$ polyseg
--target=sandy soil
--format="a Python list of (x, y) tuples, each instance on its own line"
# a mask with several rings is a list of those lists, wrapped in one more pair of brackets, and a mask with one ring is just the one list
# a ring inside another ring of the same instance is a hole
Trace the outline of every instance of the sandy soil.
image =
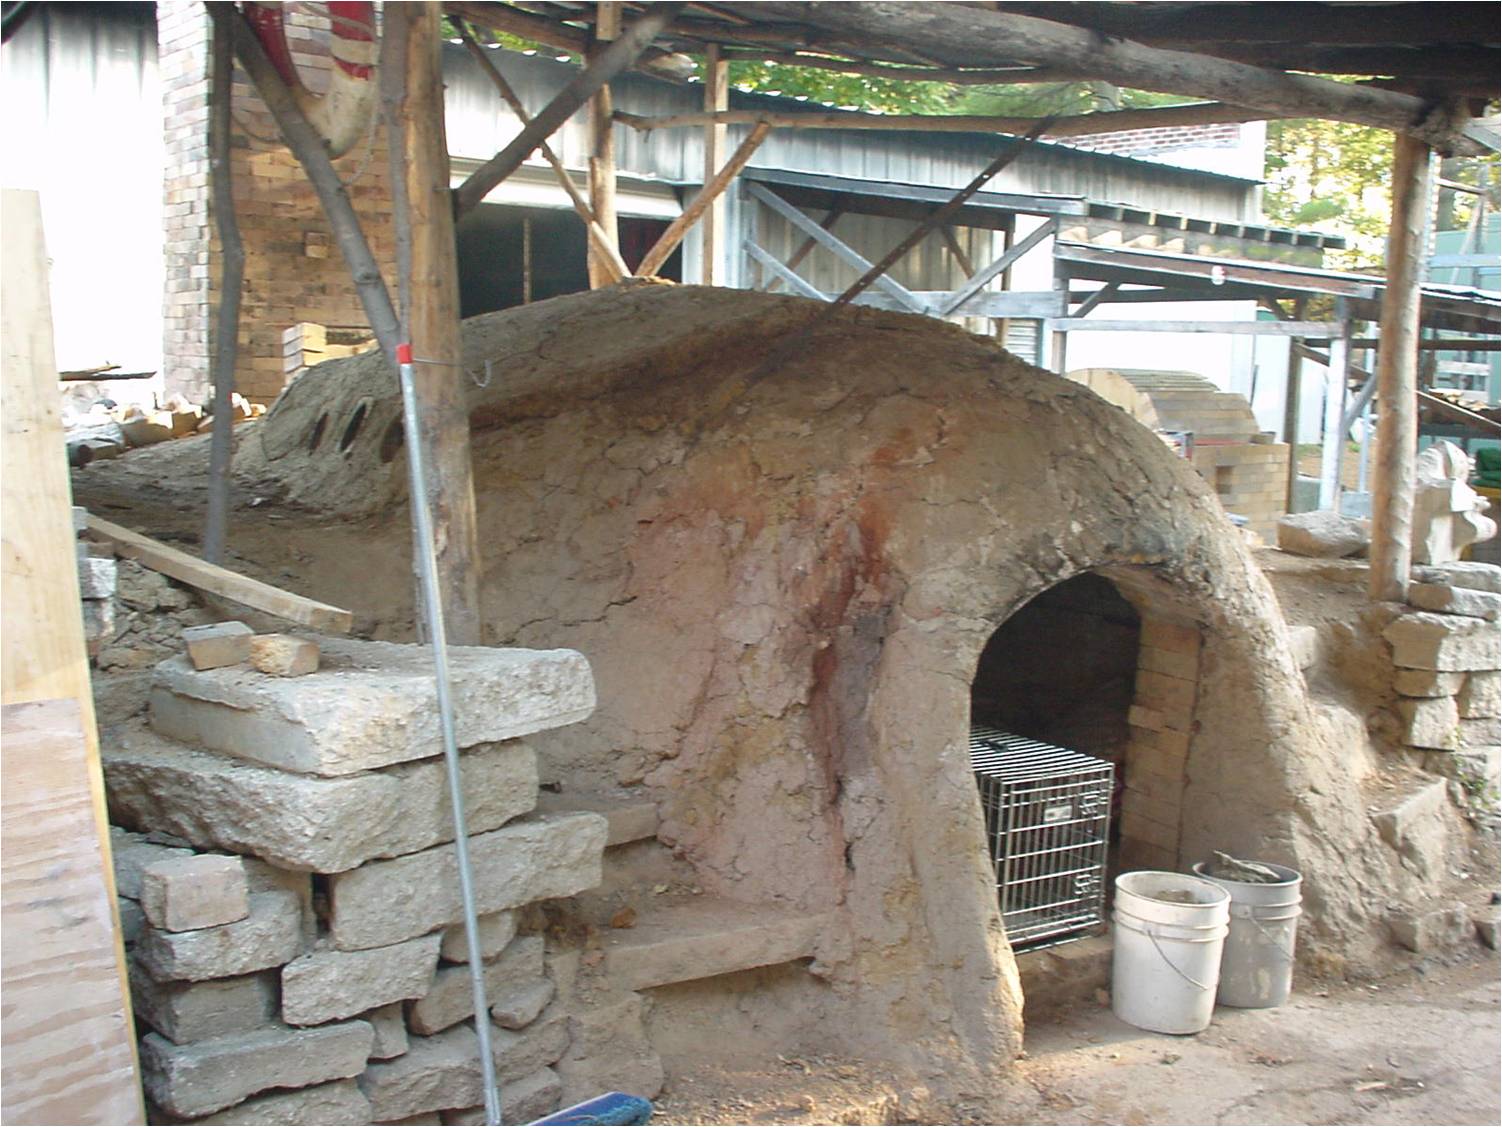
[(1218, 1009), (1210, 1029), (1194, 1037), (1149, 1034), (1120, 1022), (1103, 1006), (1030, 1027), (1017, 1078), (966, 1099), (940, 1104), (919, 1087), (901, 1086), (876, 1063), (784, 1057), (773, 1068), (711, 1069), (671, 1082), (659, 1100), (655, 1123), (1353, 1124), (1495, 1124), (1502, 1120), (1499, 1069), (1502, 991), (1497, 955), (1486, 951), (1447, 965), (1424, 963), (1376, 982), (1297, 992), (1286, 1006), (1273, 1010)]

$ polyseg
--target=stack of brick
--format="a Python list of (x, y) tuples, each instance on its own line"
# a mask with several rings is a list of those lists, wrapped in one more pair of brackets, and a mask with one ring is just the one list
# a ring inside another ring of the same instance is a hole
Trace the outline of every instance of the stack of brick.
[[(113, 640), (116, 633), (115, 598), (118, 580), (117, 563), (107, 549), (79, 540), (76, 550), (85, 639), (89, 656), (96, 657), (104, 645)], [(74, 533), (82, 533), (86, 526), (87, 513), (82, 507), (73, 507)]]
[(1246, 517), (1249, 528), (1267, 542), (1275, 541), (1278, 518), (1285, 512), (1288, 476), (1288, 448), (1286, 444), (1256, 441), (1249, 443), (1206, 442), (1196, 439), (1190, 463), (1212, 487), (1226, 511)]
[[(116, 830), (115, 856), (146, 1090), (157, 1121), (223, 1123), (476, 1122), (483, 1092), (445, 776), (427, 650), (417, 647), (324, 638), (321, 670), (289, 679), (242, 664), (198, 671), (182, 656), (163, 662), (154, 673), (149, 724), (107, 732), (102, 752), (112, 819), (135, 833)], [(525, 1122), (555, 1107), (563, 1090), (554, 1066), (570, 1049), (570, 1022), (554, 995), (528, 904), (575, 894), (599, 883), (607, 821), (593, 813), (538, 814), (536, 756), (521, 736), (583, 719), (595, 704), (589, 667), (576, 652), (451, 649), (457, 726), (489, 1001), (492, 1044), (508, 1122)]]
[(1198, 628), (1157, 618), (1142, 619), (1134, 697), (1128, 715), (1130, 734), (1125, 773), (1126, 791), (1122, 805), (1120, 857), (1124, 867), (1172, 870), (1178, 869), (1182, 798), (1197, 695), (1201, 639)]
[(1462, 562), (1416, 568), (1407, 599), (1412, 608), (1387, 626), (1383, 636), (1392, 648), (1396, 705), (1402, 744), (1423, 756), (1426, 768), (1496, 795), (1502, 780), (1502, 749), (1498, 745), (1498, 718), (1502, 713), (1502, 656), (1499, 652), (1499, 619), (1502, 615), (1502, 570), (1491, 564)]

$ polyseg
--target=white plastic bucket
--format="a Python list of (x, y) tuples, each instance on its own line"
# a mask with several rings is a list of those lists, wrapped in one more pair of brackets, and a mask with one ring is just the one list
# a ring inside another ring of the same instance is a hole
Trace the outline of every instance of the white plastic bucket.
[(1301, 876), (1295, 869), (1266, 864), (1283, 879), (1276, 883), (1252, 883), (1221, 879), (1209, 874), (1204, 863), (1195, 864), (1194, 873), (1224, 888), (1231, 896), (1229, 932), (1225, 945), (1218, 995), (1220, 1004), (1244, 1008), (1269, 1008), (1284, 1004), (1291, 990), (1297, 925), (1301, 912)]
[(1219, 885), (1201, 878), (1169, 872), (1141, 871), (1119, 875), (1115, 882), (1112, 987), (1112, 1009), (1118, 1018), (1139, 1028), (1161, 1033), (1193, 1034), (1209, 1026), (1214, 1007), (1223, 946), (1228, 929), (1230, 894)]

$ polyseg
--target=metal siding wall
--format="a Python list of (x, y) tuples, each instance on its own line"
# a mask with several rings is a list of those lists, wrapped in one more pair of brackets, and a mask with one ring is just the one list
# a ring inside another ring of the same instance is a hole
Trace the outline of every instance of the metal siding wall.
[[(51, 289), (58, 365), (65, 370), (110, 361), (132, 370), (161, 369), (163, 142), (154, 19), (146, 6), (41, 4), (0, 55), (0, 95), (6, 108), (7, 150), (2, 183), (40, 191), (51, 274)], [(144, 382), (119, 389), (146, 392)]]

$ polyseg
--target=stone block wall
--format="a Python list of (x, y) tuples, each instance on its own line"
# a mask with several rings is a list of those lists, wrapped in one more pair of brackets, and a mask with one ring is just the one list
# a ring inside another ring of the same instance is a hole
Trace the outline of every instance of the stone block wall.
[[(101, 744), (145, 1088), (157, 1122), (386, 1123), (420, 1115), (442, 1122), (475, 1122), (484, 1097), (446, 784), (422, 648), (322, 638), (321, 671), (297, 677), (271, 676), (243, 664), (199, 671), (177, 656), (153, 672), (149, 725), (134, 720), (107, 730)], [(595, 701), (587, 664), (572, 652), (454, 649), (454, 685), (489, 1015), (491, 1041), (509, 1122), (527, 1122), (557, 1107), (564, 1087), (552, 1066), (571, 1051), (571, 1024), (544, 959), (542, 917), (528, 906), (598, 885), (608, 827), (595, 813), (537, 813), (537, 757), (522, 736), (587, 716)]]
[[(232, 173), (237, 215), (246, 256), (235, 389), (252, 401), (271, 402), (285, 386), (282, 334), (303, 321), (333, 326), (360, 326), (367, 323), (355, 289), (317, 197), (294, 156), (279, 140), (277, 126), (238, 69), (234, 84)], [(164, 308), (164, 369), (166, 390), (200, 402), (208, 397), (212, 316), (209, 285), (218, 272), (217, 238), (209, 200), (208, 147), (209, 27), (202, 6), (178, 0), (158, 4), (158, 32), (167, 138), (165, 182), (167, 260)], [(373, 127), (365, 140), (335, 161), (374, 253), (394, 291), (394, 238), (387, 152), (382, 131)], [(329, 67), (326, 18), (313, 11), (288, 7), (288, 38), (306, 85), (321, 90)]]
[(1456, 563), (1416, 568), (1408, 599), (1412, 607), (1387, 626), (1382, 635), (1391, 647), (1398, 741), (1422, 759), (1426, 769), (1459, 781), (1467, 790), (1495, 801), (1502, 783), (1502, 746), (1498, 719), (1502, 714), (1502, 627), (1502, 569), (1486, 563)]

